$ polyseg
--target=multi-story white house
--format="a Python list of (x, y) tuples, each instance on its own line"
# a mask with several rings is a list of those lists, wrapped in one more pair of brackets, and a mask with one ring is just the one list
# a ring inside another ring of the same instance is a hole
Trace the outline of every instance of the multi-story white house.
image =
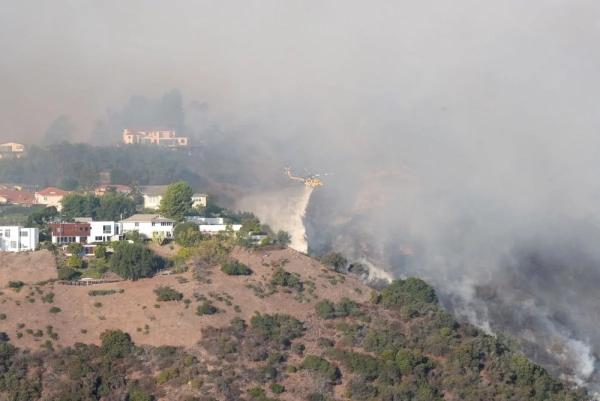
[(119, 241), (122, 240), (122, 230), (120, 222), (110, 221), (94, 221), (90, 218), (75, 218), (75, 222), (85, 223), (89, 224), (90, 228), (89, 235), (86, 242), (89, 244), (95, 243)]
[(24, 156), (25, 152), (25, 147), (23, 144), (11, 142), (7, 142), (9, 143), (4, 143), (0, 144), (0, 159), (7, 158), (13, 159), (16, 158), (20, 158)]
[(168, 186), (164, 185), (155, 185), (153, 186), (146, 186), (140, 187), (140, 191), (143, 197), (144, 201), (144, 208), (151, 210), (158, 210), (163, 197), (167, 190)]
[(177, 135), (175, 130), (163, 129), (139, 130), (129, 129), (124, 129), (122, 136), (123, 143), (128, 145), (137, 144), (152, 145), (164, 147), (187, 147), (189, 142), (187, 137)]
[(243, 225), (239, 224), (226, 224), (225, 218), (219, 217), (211, 217), (191, 216), (186, 217), (186, 221), (198, 224), (199, 229), (202, 233), (209, 234), (216, 234), (227, 231), (229, 229), (235, 232), (239, 231)]
[(9, 252), (15, 252), (32, 251), (37, 248), (39, 241), (39, 230), (36, 228), (26, 228), (19, 226), (0, 226), (0, 251)]
[(175, 221), (155, 214), (136, 214), (120, 222), (122, 227), (122, 233), (125, 234), (129, 232), (138, 232), (142, 236), (149, 239), (169, 239), (173, 237), (173, 232)]

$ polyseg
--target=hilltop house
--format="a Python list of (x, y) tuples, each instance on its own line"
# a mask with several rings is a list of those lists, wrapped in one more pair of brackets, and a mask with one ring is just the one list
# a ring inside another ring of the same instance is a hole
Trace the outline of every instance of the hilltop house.
[(124, 129), (122, 136), (123, 143), (127, 145), (138, 144), (150, 145), (173, 148), (180, 147), (187, 147), (189, 143), (187, 137), (181, 136), (177, 136), (175, 130), (162, 130), (158, 129), (146, 130), (142, 130)]
[(9, 159), (20, 158), (25, 155), (25, 147), (23, 144), (11, 142), (7, 142), (9, 143), (4, 143), (0, 144), (0, 159), (5, 159), (3, 158)]
[(10, 204), (15, 205), (30, 206), (36, 203), (35, 197), (33, 193), (25, 190), (0, 186), (0, 204)]
[(107, 192), (113, 190), (118, 193), (128, 195), (132, 193), (133, 189), (130, 187), (126, 185), (116, 184), (109, 184), (105, 185), (101, 185), (95, 188), (94, 193), (94, 195), (98, 196), (102, 196)]
[(74, 218), (75, 222), (82, 223), (86, 223), (90, 225), (90, 233), (86, 241), (89, 244), (107, 242), (119, 241), (123, 239), (122, 232), (121, 223), (113, 221), (93, 221), (92, 218), (83, 218)]
[(161, 201), (167, 190), (168, 186), (166, 185), (155, 185), (153, 186), (146, 186), (140, 187), (140, 191), (143, 197), (144, 201), (144, 208), (151, 210), (159, 210)]
[(206, 194), (194, 193), (192, 197), (192, 207), (197, 208), (202, 207), (206, 207), (207, 205), (207, 200), (208, 196)]
[(71, 192), (57, 188), (53, 187), (49, 187), (41, 190), (35, 193), (35, 197), (36, 203), (44, 205), (48, 207), (54, 206), (59, 212), (62, 208), (61, 202), (64, 196)]
[(63, 222), (59, 223), (53, 223), (49, 224), (51, 231), (52, 243), (60, 245), (77, 242), (78, 243), (86, 243), (91, 234), (91, 226), (89, 222), (78, 222), (68, 223)]
[(125, 234), (129, 232), (138, 232), (143, 237), (149, 239), (169, 239), (173, 237), (173, 230), (175, 225), (175, 221), (155, 214), (136, 214), (120, 222), (122, 226), (122, 233)]
[(0, 226), (0, 251), (7, 252), (16, 252), (31, 251), (37, 248), (39, 240), (39, 230), (36, 228), (26, 228), (19, 226)]
[(199, 229), (202, 233), (211, 235), (216, 234), (227, 231), (229, 229), (235, 232), (239, 231), (243, 225), (239, 224), (227, 224), (224, 218), (220, 217), (209, 217), (191, 216), (186, 217), (186, 221), (198, 224)]

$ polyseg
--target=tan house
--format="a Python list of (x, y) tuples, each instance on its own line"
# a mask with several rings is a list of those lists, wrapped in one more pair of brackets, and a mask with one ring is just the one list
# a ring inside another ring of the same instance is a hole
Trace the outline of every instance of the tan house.
[(202, 207), (206, 207), (207, 203), (208, 195), (204, 194), (196, 193), (192, 195), (192, 207), (197, 208)]
[(177, 136), (175, 130), (160, 130), (156, 129), (152, 130), (142, 130), (124, 129), (122, 136), (123, 143), (128, 145), (141, 144), (175, 148), (178, 147), (187, 147), (189, 144), (188, 138), (183, 136)]
[(22, 158), (25, 154), (25, 145), (18, 143), (10, 142), (0, 144), (0, 159), (7, 158)]
[(64, 196), (69, 194), (71, 192), (57, 188), (53, 187), (49, 187), (41, 190), (35, 193), (36, 203), (44, 205), (48, 207), (54, 206), (59, 212), (62, 208), (62, 204), (61, 202)]

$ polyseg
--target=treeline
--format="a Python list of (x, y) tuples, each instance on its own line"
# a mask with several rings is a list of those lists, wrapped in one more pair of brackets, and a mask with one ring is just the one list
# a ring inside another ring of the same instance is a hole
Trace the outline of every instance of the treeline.
[(205, 186), (205, 180), (192, 169), (188, 167), (189, 155), (185, 152), (142, 146), (112, 147), (96, 147), (84, 144), (71, 144), (66, 142), (45, 147), (32, 146), (28, 150), (27, 157), (15, 160), (0, 160), (0, 182), (14, 182), (42, 186), (55, 186), (69, 190), (94, 188), (100, 182), (100, 172), (110, 172), (111, 183), (130, 185), (158, 185), (180, 180), (185, 180), (195, 187)]

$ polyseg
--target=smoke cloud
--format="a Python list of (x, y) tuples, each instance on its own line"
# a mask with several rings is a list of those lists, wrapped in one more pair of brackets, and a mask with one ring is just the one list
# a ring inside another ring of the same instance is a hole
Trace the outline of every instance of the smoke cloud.
[[(102, 144), (119, 137), (121, 123), (172, 123), (207, 145), (206, 163), (227, 154), (233, 164), (243, 160), (254, 169), (219, 175), (256, 197), (290, 185), (281, 172), (285, 164), (333, 174), (312, 195), (304, 221), (310, 251), (318, 253), (334, 248), (369, 264), (383, 277), (416, 274), (432, 281), (446, 306), (487, 330), (515, 334), (529, 355), (555, 372), (588, 383), (600, 382), (597, 289), (600, 283), (600, 214), (598, 108), (600, 54), (596, 49), (600, 37), (599, 4), (590, 0), (506, 1), (490, 3), (473, 0), (408, 2), (310, 1), (247, 1), (242, 3), (203, 1), (63, 1), (55, 2), (4, 2), (0, 20), (0, 78), (0, 139), (37, 143), (57, 116), (68, 115), (75, 131), (71, 137)], [(161, 104), (161, 95), (178, 87), (183, 97), (174, 92)], [(160, 121), (151, 119), (164, 111)]]

